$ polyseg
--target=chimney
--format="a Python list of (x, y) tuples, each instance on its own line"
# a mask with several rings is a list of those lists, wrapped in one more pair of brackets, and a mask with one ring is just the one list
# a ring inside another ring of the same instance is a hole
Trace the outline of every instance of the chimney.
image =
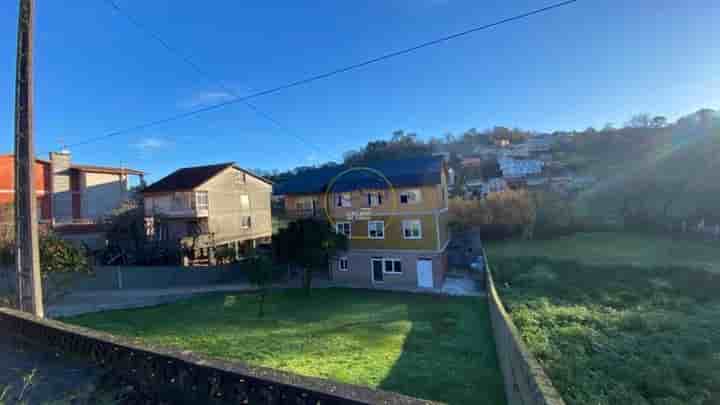
[(69, 151), (64, 148), (58, 152), (51, 152), (50, 156), (52, 175), (52, 206), (53, 216), (56, 221), (63, 222), (71, 221), (73, 217), (72, 200), (72, 195), (70, 175), (71, 155)]

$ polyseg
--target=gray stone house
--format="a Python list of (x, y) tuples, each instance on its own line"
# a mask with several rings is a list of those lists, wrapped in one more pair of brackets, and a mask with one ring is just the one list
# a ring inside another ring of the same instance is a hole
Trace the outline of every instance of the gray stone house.
[(269, 241), (272, 233), (271, 214), (271, 204), (272, 182), (229, 162), (215, 165), (182, 168), (161, 179), (143, 190), (146, 229), (146, 233), (150, 240), (176, 250), (182, 258), (183, 265), (198, 264), (215, 264), (218, 249), (231, 246), (238, 256), (262, 241)]

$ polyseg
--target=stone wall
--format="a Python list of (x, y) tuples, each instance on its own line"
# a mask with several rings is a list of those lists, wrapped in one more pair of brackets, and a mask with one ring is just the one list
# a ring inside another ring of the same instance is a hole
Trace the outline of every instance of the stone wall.
[(0, 328), (7, 333), (48, 349), (89, 358), (97, 364), (111, 370), (136, 385), (139, 390), (157, 402), (180, 404), (224, 404), (228, 403), (318, 405), (361, 404), (430, 404), (431, 402), (396, 394), (314, 378), (300, 376), (275, 370), (208, 358), (185, 351), (142, 345), (135, 341), (55, 321), (40, 319), (24, 313), (0, 307)]
[(557, 391), (541, 366), (526, 347), (518, 330), (504, 307), (496, 290), (486, 256), (485, 255), (486, 271), (486, 288), (491, 321), (496, 344), (496, 348), (503, 377), (508, 405), (565, 405), (564, 401)]

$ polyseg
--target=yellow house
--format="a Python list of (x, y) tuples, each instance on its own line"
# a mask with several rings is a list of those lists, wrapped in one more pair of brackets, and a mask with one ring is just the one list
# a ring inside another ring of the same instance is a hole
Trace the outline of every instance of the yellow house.
[(276, 192), (285, 195), (285, 210), (291, 218), (312, 217), (330, 222), (335, 230), (349, 237), (349, 249), (330, 261), (330, 274), (335, 282), (357, 286), (387, 286), (413, 288), (441, 288), (447, 270), (448, 220), (447, 166), (441, 157), (423, 157), (379, 162), (363, 167), (351, 167), (339, 166), (308, 171), (286, 183), (279, 186)]

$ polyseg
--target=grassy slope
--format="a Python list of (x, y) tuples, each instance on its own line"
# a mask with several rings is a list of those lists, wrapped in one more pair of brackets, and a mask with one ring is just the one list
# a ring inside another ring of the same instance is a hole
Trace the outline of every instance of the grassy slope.
[[(492, 245), (487, 250), (500, 287), (500, 293), (531, 351), (538, 357), (569, 405), (594, 404), (605, 405), (628, 404), (720, 404), (720, 354), (720, 294), (720, 274), (686, 268), (651, 267), (664, 261), (654, 255), (681, 263), (685, 254), (694, 253), (717, 268), (720, 249), (707, 244), (674, 246), (675, 251), (664, 251), (671, 247), (667, 240), (620, 234), (585, 234), (553, 241), (509, 243), (505, 245)], [(563, 260), (579, 258), (586, 260), (580, 263)], [(638, 263), (636, 267), (622, 262)]]
[(256, 316), (257, 308), (254, 296), (233, 294), (208, 296), (169, 305), (137, 310), (114, 311), (77, 317), (66, 321), (122, 335), (135, 336), (152, 343), (177, 346), (216, 357), (241, 360), (252, 364), (394, 391), (418, 397), (460, 404), (475, 403), (504, 404), (504, 396), (485, 302), (476, 298), (455, 298), (343, 289), (315, 290), (308, 299), (298, 289), (271, 294), (266, 317), (260, 321)]
[(627, 264), (639, 266), (661, 266), (672, 265), (704, 268), (713, 271), (720, 272), (720, 242), (679, 240), (664, 237), (621, 233), (582, 233), (571, 236), (549, 240), (522, 240), (486, 244), (486, 250), (491, 259), (498, 257), (543, 256), (558, 259), (578, 260), (590, 264)]
[[(608, 162), (600, 163), (590, 172), (602, 180), (594, 187), (582, 193), (578, 199), (578, 213), (583, 216), (618, 215), (623, 203), (623, 197), (628, 190), (632, 192), (632, 184), (640, 179), (649, 179), (665, 186), (654, 192), (665, 193), (672, 189), (678, 196), (672, 207), (671, 215), (685, 217), (693, 214), (698, 207), (716, 209), (720, 202), (720, 183), (712, 180), (713, 174), (720, 170), (720, 134), (714, 134), (709, 136), (697, 138), (680, 145), (666, 145), (648, 157), (620, 162)], [(657, 201), (664, 201), (664, 196), (658, 195)], [(607, 167), (614, 166), (612, 170)]]

